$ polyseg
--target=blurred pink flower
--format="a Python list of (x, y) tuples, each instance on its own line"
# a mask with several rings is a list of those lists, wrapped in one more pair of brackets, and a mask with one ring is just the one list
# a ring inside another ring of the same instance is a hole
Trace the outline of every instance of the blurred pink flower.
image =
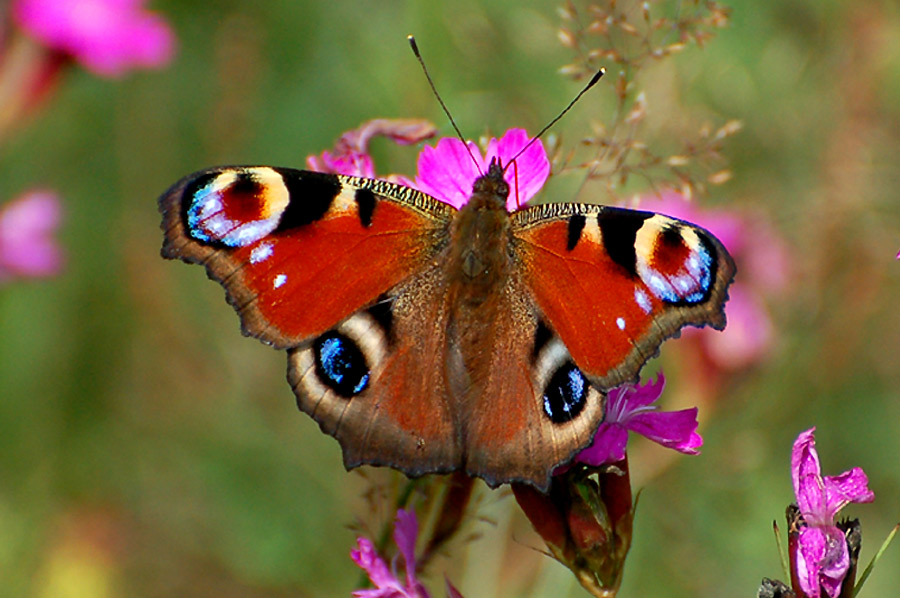
[(59, 198), (54, 192), (43, 190), (36, 190), (25, 194), (0, 207), (0, 282), (13, 277), (42, 277), (56, 275), (62, 267), (62, 253), (52, 236), (60, 224), (61, 210)]
[(698, 448), (702, 445), (702, 438), (696, 431), (698, 424), (696, 407), (672, 412), (659, 411), (653, 403), (658, 400), (665, 385), (665, 377), (659, 372), (656, 382), (649, 381), (644, 384), (626, 385), (612, 389), (608, 394), (605, 418), (595, 434), (592, 444), (577, 455), (576, 461), (593, 466), (599, 466), (624, 460), (629, 431), (636, 432), (661, 445), (686, 454), (699, 454)]
[(13, 15), (20, 26), (48, 47), (72, 56), (86, 68), (99, 75), (110, 77), (121, 76), (130, 69), (141, 67), (162, 67), (170, 61), (174, 50), (174, 36), (168, 24), (159, 16), (143, 9), (144, 0), (14, 0)]
[(648, 196), (640, 199), (639, 209), (657, 212), (693, 223), (707, 229), (719, 238), (735, 259), (738, 273), (735, 282), (729, 287), (729, 300), (725, 308), (728, 323), (724, 331), (718, 332), (687, 327), (683, 332), (683, 338), (695, 338), (700, 341), (703, 352), (711, 364), (722, 370), (733, 371), (748, 367), (764, 359), (773, 342), (774, 329), (764, 298), (782, 292), (788, 286), (790, 274), (790, 260), (789, 253), (783, 242), (765, 222), (730, 211), (722, 210), (702, 209), (676, 191), (664, 191), (658, 196)]
[(819, 598), (824, 595), (835, 598), (840, 591), (845, 577), (850, 567), (850, 557), (844, 532), (835, 525), (835, 517), (842, 508), (851, 503), (868, 503), (875, 499), (874, 493), (869, 489), (867, 476), (861, 468), (856, 467), (837, 476), (823, 476), (815, 443), (814, 427), (799, 435), (793, 446), (791, 458), (792, 481), (803, 524), (799, 530), (799, 536), (791, 560), (801, 588), (808, 598)]
[[(475, 180), (482, 174), (487, 172), (491, 161), (497, 158), (503, 167), (531, 140), (525, 129), (509, 129), (501, 139), (490, 138), (484, 157), (475, 142), (468, 142), (470, 153), (458, 138), (442, 138), (435, 147), (425, 146), (419, 156), (415, 187), (456, 208), (462, 207), (471, 197)], [(536, 141), (505, 171), (504, 176), (511, 190), (507, 203), (507, 211), (512, 212), (523, 206), (541, 189), (550, 173), (550, 164), (541, 141)]]

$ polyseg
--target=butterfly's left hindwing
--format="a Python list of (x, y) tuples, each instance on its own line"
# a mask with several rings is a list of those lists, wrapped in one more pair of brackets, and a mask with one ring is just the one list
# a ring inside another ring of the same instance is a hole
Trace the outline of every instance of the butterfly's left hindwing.
[(323, 333), (379, 297), (425, 264), (439, 247), (453, 209), (414, 190), (384, 182), (337, 175), (263, 166), (259, 167), (221, 167), (198, 172), (180, 181), (160, 198), (165, 236), (162, 256), (205, 265), (209, 276), (224, 285), (229, 301), (240, 314), (245, 333), (281, 348), (296, 346)]
[(725, 327), (724, 302), (736, 268), (726, 249), (713, 235), (694, 225), (655, 213), (583, 204), (545, 204), (512, 214), (516, 253), (529, 288), (538, 306), (567, 348), (578, 367), (588, 375), (594, 385), (604, 391), (635, 379), (644, 363), (657, 353), (661, 343), (687, 325)]

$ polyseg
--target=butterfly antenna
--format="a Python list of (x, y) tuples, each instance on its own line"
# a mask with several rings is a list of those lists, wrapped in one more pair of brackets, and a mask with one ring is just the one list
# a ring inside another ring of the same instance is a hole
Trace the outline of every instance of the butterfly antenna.
[(417, 44), (413, 35), (407, 35), (408, 41), (415, 56), (420, 64), (433, 93), (449, 120), (458, 137), (463, 143), (472, 160), (480, 172), (481, 166), (474, 156), (469, 146), (436, 88), (418, 48)]
[(564, 116), (579, 100), (584, 94), (598, 82), (605, 73), (605, 68), (601, 67), (598, 71), (587, 84), (563, 110), (536, 134), (520, 151), (516, 153), (514, 157), (508, 161), (506, 166), (512, 163), (520, 156), (548, 130)]

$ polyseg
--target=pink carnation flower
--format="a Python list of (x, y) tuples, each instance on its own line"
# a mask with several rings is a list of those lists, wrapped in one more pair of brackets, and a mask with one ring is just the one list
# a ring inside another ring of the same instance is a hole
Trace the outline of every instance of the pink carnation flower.
[(141, 67), (162, 67), (170, 61), (174, 48), (174, 36), (168, 24), (159, 16), (143, 9), (144, 0), (14, 0), (13, 15), (20, 26), (45, 45), (53, 49), (72, 56), (86, 68), (101, 76), (114, 77), (122, 75), (130, 69)]
[(686, 454), (698, 454), (703, 439), (696, 431), (698, 424), (696, 407), (672, 412), (659, 411), (653, 403), (658, 400), (665, 385), (665, 378), (660, 371), (655, 383), (650, 381), (644, 384), (626, 385), (613, 389), (608, 393), (605, 419), (600, 425), (590, 446), (579, 453), (575, 460), (592, 466), (599, 466), (624, 460), (629, 431), (636, 432), (661, 445)]
[(53, 237), (61, 218), (61, 210), (59, 198), (55, 193), (46, 190), (29, 192), (0, 207), (0, 281), (15, 277), (45, 277), (57, 274), (62, 267), (62, 253)]
[(415, 188), (457, 208), (462, 207), (471, 196), (475, 180), (489, 169), (490, 162), (497, 158), (505, 169), (504, 177), (511, 189), (506, 208), (511, 213), (526, 204), (543, 186), (550, 173), (550, 164), (541, 141), (534, 142), (513, 164), (508, 164), (531, 139), (524, 129), (509, 129), (499, 141), (493, 138), (489, 140), (486, 153), (482, 155), (480, 149), (472, 141), (467, 144), (471, 154), (461, 140), (454, 138), (442, 138), (435, 147), (425, 146), (419, 156)]
[(797, 502), (804, 525), (800, 529), (792, 560), (801, 589), (808, 598), (837, 597), (850, 565), (850, 558), (844, 533), (835, 525), (835, 518), (840, 510), (849, 503), (868, 503), (874, 500), (874, 493), (869, 489), (867, 476), (859, 466), (837, 476), (823, 476), (815, 444), (814, 427), (800, 434), (793, 446), (791, 458), (792, 481)]

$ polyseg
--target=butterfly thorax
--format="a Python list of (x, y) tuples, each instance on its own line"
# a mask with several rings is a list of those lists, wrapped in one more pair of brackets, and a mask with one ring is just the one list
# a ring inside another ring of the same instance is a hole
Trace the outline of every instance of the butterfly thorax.
[(450, 259), (448, 263), (448, 279), (462, 304), (479, 305), (488, 300), (503, 287), (508, 275), (509, 266), (508, 251), (511, 223), (505, 206), (509, 188), (503, 177), (503, 172), (498, 163), (494, 162), (487, 173), (476, 180), (473, 186), (473, 194), (457, 215), (451, 226)]

